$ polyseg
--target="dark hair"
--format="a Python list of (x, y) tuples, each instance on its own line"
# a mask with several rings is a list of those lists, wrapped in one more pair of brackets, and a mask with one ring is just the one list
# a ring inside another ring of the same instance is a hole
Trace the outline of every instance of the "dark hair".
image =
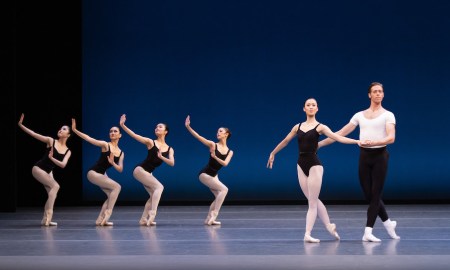
[(226, 127), (222, 127), (224, 130), (225, 128), (226, 133), (228, 133), (228, 135), (227, 139), (230, 139), (232, 134), (231, 133), (230, 129)]
[(307, 101), (311, 99), (315, 101), (317, 105), (317, 100), (315, 98), (311, 97), (309, 98), (307, 98), (304, 103), (304, 108), (306, 104), (306, 100)]
[(165, 127), (166, 132), (167, 130), (166, 137), (169, 133), (169, 126), (165, 123), (160, 123), (163, 124)]
[(377, 85), (381, 86), (383, 90), (384, 90), (384, 89), (383, 85), (379, 82), (372, 82), (369, 86), (368, 91), (369, 95), (371, 93), (371, 89), (372, 87)]

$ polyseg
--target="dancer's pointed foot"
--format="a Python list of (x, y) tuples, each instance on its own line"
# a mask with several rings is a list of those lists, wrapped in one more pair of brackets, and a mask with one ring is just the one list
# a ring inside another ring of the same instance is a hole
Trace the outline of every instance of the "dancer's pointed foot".
[(144, 226), (148, 225), (147, 224), (147, 219), (144, 217), (142, 217), (139, 222), (139, 225)]
[(392, 221), (389, 219), (385, 221), (384, 220), (383, 224), (388, 233), (392, 239), (400, 239), (400, 236), (397, 235), (395, 231), (395, 230), (397, 223), (396, 221)]
[(43, 219), (41, 223), (42, 226), (56, 226), (58, 225), (57, 222), (55, 222), (51, 221), (47, 223), (49, 225), (46, 225), (46, 219)]
[(213, 210), (214, 211), (211, 211), (210, 217), (207, 223), (209, 225), (213, 225), (213, 224), (215, 221), (218, 215), (218, 212)]
[(108, 225), (109, 218), (110, 218), (112, 214), (112, 210), (110, 209), (106, 209), (104, 215), (103, 219), (100, 225), (103, 226), (110, 226), (112, 225)]
[(147, 224), (145, 225), (149, 226), (156, 225), (156, 221), (155, 223), (154, 220), (156, 216), (157, 211), (155, 210), (150, 210), (149, 213), (149, 217), (147, 221)]
[(338, 234), (336, 230), (336, 225), (337, 224), (331, 223), (326, 226), (326, 227), (329, 233), (338, 240), (340, 240), (340, 236)]
[(57, 224), (56, 222), (52, 222), (53, 210), (47, 210), (44, 212), (44, 216), (42, 222), (41, 220), (41, 225), (46, 226), (57, 226)]
[(98, 217), (95, 222), (96, 226), (101, 226), (102, 220), (103, 222), (104, 217), (103, 213), (100, 213)]
[[(204, 222), (205, 225), (209, 225), (208, 223), (211, 218), (211, 212), (209, 212)], [(220, 221), (214, 220), (211, 225), (221, 225), (221, 222)]]

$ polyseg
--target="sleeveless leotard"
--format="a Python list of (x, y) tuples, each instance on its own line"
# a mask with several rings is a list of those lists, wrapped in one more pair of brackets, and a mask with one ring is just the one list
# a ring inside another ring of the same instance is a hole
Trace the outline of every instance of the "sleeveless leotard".
[[(146, 159), (137, 165), (136, 167), (139, 166), (143, 168), (145, 170), (150, 173), (152, 173), (156, 167), (159, 167), (162, 163), (163, 161), (158, 157), (157, 153), (159, 149), (157, 148), (155, 143), (153, 139), (154, 144), (152, 148), (148, 149), (148, 151)], [(171, 147), (169, 146), (168, 150), (165, 152), (160, 153), (165, 157), (168, 158), (170, 149)]]
[[(109, 142), (108, 145), (108, 151), (104, 152), (101, 152), (101, 154), (99, 158), (95, 164), (89, 169), (101, 174), (105, 174), (106, 170), (113, 166), (108, 162), (108, 156), (111, 154)], [(118, 157), (114, 156), (114, 162), (116, 163), (118, 162), (121, 155), (122, 155), (122, 151), (121, 151)]]
[[(34, 165), (49, 173), (52, 171), (55, 166), (55, 165), (50, 159), (48, 156), (50, 151), (51, 147), (48, 147), (45, 152), (44, 156), (38, 161)], [(68, 148), (64, 154), (59, 153), (56, 149), (55, 146), (55, 142), (56, 140), (54, 138), (53, 143), (53, 158), (58, 159), (56, 160), (62, 161), (69, 150)]]
[[(203, 173), (205, 173), (213, 177), (217, 175), (219, 170), (223, 167), (220, 163), (212, 157), (210, 156), (208, 164), (199, 172), (199, 175)], [(226, 154), (222, 154), (218, 151), (217, 146), (217, 144), (215, 144), (215, 156), (222, 160), (225, 160), (228, 155), (230, 151), (230, 149), (229, 148)]]
[(297, 163), (300, 167), (306, 176), (309, 176), (309, 171), (312, 166), (318, 165), (322, 165), (316, 153), (318, 146), (318, 142), (320, 135), (316, 129), (320, 123), (312, 129), (304, 133), (300, 128), (301, 124), (300, 123), (297, 132), (298, 145), (299, 149), (299, 154)]

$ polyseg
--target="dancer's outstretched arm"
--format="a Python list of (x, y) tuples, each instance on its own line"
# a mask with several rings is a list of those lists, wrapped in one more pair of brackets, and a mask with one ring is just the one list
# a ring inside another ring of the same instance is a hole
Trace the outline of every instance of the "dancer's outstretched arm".
[(120, 125), (122, 129), (134, 139), (143, 144), (147, 145), (148, 149), (149, 148), (153, 147), (154, 144), (152, 139), (137, 134), (125, 125), (126, 119), (126, 114), (123, 114), (120, 119)]
[(95, 139), (84, 133), (78, 130), (76, 126), (76, 121), (73, 117), (72, 119), (72, 131), (81, 138), (90, 143), (94, 145), (102, 148), (102, 151), (106, 151), (108, 148), (108, 144), (106, 141), (100, 140)]
[(23, 125), (24, 115), (22, 112), (20, 119), (18, 123), (18, 126), (26, 133), (36, 139), (47, 144), (47, 146), (51, 147), (54, 139), (51, 137), (42, 135), (38, 133), (37, 133)]
[(291, 130), (288, 134), (274, 149), (270, 154), (269, 157), (267, 164), (267, 168), (272, 169), (275, 157), (275, 155), (285, 147), (286, 147), (291, 140), (296, 136), (299, 124), (296, 124)]
[(203, 137), (196, 132), (190, 125), (190, 116), (188, 115), (185, 121), (185, 125), (189, 132), (198, 140), (210, 149), (214, 147), (216, 143)]

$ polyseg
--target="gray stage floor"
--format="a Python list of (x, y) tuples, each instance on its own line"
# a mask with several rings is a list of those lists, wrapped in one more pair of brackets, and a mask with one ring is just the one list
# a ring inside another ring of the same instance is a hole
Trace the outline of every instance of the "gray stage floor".
[(208, 206), (160, 206), (156, 220), (157, 226), (149, 227), (137, 225), (144, 207), (132, 206), (117, 206), (112, 216), (114, 227), (97, 227), (94, 223), (101, 205), (97, 207), (55, 207), (54, 220), (59, 224), (55, 227), (43, 227), (39, 224), (42, 217), (42, 208), (20, 208), (16, 213), (0, 213), (0, 269), (200, 269), (348, 269), (450, 269), (450, 205), (386, 205), (392, 220), (398, 221), (397, 233), (402, 239), (394, 240), (389, 238), (380, 220), (375, 224), (374, 235), (382, 239), (382, 243), (369, 243), (361, 241), (365, 223), (366, 205), (327, 205), (332, 222), (336, 222), (341, 241), (336, 241), (329, 235), (321, 221), (317, 220), (312, 236), (321, 239), (319, 244), (303, 243), (307, 205), (292, 205), (224, 206), (218, 218), (223, 224), (219, 226), (204, 226), (203, 222)]

